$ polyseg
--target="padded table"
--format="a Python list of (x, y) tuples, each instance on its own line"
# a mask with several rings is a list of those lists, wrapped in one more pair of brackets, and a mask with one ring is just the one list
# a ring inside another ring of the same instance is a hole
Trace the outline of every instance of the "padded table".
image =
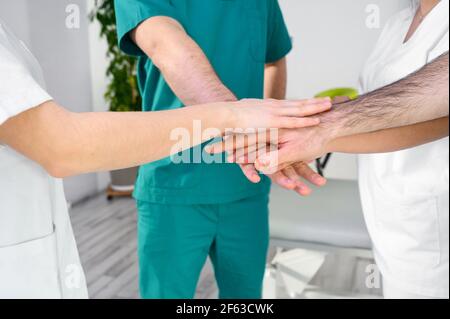
[(273, 186), (270, 205), (271, 211), (271, 238), (275, 241), (291, 242), (295, 247), (295, 243), (309, 243), (346, 248), (371, 249), (371, 241), (364, 221), (357, 181), (329, 180), (327, 185), (322, 188), (313, 187), (315, 192), (309, 197), (303, 197), (292, 191), (285, 190), (277, 186)]

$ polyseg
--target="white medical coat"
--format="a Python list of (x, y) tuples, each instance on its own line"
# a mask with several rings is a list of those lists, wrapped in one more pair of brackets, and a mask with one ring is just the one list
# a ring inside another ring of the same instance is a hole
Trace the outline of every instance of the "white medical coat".
[[(0, 145), (0, 298), (87, 298), (87, 292), (85, 278), (80, 262), (71, 226), (61, 180), (50, 177), (40, 166), (16, 152), (11, 148)], [(37, 106), (52, 99), (45, 90), (42, 72), (38, 62), (23, 44), (0, 22), (0, 125), (10, 118), (26, 110)]]
[[(449, 139), (445, 138), (436, 142), (411, 149), (387, 154), (363, 155), (359, 157), (359, 170), (360, 188), (365, 217), (373, 243), (377, 263), (385, 279), (390, 285), (409, 293), (434, 297), (448, 298), (449, 294)], [(417, 9), (414, 5), (396, 15), (388, 22), (374, 51), (367, 63), (361, 77), (361, 88), (363, 92), (372, 91), (401, 79), (425, 65), (449, 50), (449, 0), (443, 0), (431, 12), (408, 42), (403, 43)]]

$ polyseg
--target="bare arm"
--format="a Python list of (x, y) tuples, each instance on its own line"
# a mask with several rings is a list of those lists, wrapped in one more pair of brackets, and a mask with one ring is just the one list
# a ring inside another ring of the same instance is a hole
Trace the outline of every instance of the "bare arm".
[[(204, 135), (193, 139), (193, 120), (199, 120), (205, 128), (216, 128), (215, 136), (219, 136), (229, 128), (292, 127), (308, 125), (317, 125), (319, 121), (301, 117), (311, 115), (315, 108), (308, 107), (304, 102), (244, 100), (240, 102), (207, 104), (172, 111), (141, 113), (71, 113), (51, 101), (17, 115), (0, 125), (0, 143), (6, 144), (42, 166), (54, 177), (63, 177), (96, 171), (111, 170), (139, 165), (160, 159), (183, 149), (187, 149), (214, 137)], [(181, 148), (171, 136), (175, 128), (182, 128), (188, 135), (189, 143), (183, 144)]]
[(415, 124), (449, 116), (449, 83), (448, 52), (420, 70), (412, 74), (406, 78), (395, 83), (370, 93), (356, 100), (337, 105), (334, 110), (323, 116), (322, 121), (324, 128), (328, 129), (334, 138), (376, 131)]
[(287, 64), (286, 57), (274, 63), (266, 64), (265, 69), (264, 95), (264, 98), (269, 99), (276, 99), (280, 100), (286, 98), (287, 80)]
[(381, 153), (392, 152), (415, 147), (435, 141), (449, 136), (449, 119), (448, 117), (439, 119), (398, 128), (388, 129), (376, 132), (350, 136), (334, 140), (330, 146), (330, 150), (334, 150), (334, 152), (362, 154), (371, 153)]
[(210, 116), (199, 107), (193, 107), (167, 116), (166, 112), (142, 113), (71, 113), (60, 107), (53, 102), (47, 102), (40, 106), (25, 112), (9, 120), (0, 126), (0, 141), (8, 145), (29, 158), (40, 164), (52, 175), (56, 177), (63, 177), (95, 171), (110, 170), (134, 166), (160, 159), (168, 155), (175, 142), (170, 140), (170, 133), (172, 128), (181, 127), (191, 130), (193, 119), (198, 119), (212, 124)]
[[(406, 126), (448, 117), (449, 109), (449, 97), (448, 52), (431, 63), (402, 80), (364, 96), (357, 100), (336, 105), (331, 111), (320, 116), (321, 120), (321, 125), (317, 127), (281, 132), (278, 152), (260, 156), (256, 166), (262, 171), (272, 171), (275, 165), (281, 166), (299, 162), (313, 160), (330, 152), (368, 153), (393, 151), (415, 146), (441, 138), (448, 135), (448, 128), (444, 126), (443, 121), (436, 121), (426, 124), (410, 127)], [(370, 137), (369, 141), (364, 141), (361, 137)], [(241, 149), (243, 145), (236, 145), (235, 149)], [(407, 135), (413, 130), (414, 134)], [(433, 130), (429, 129), (432, 124)], [(358, 136), (353, 139), (354, 134)]]
[(222, 101), (232, 101), (236, 100), (235, 95), (222, 83), (202, 50), (185, 31), (181, 24), (172, 18), (164, 17), (154, 17), (145, 21), (141, 24), (132, 32), (131, 36), (133, 40), (148, 56), (161, 71), (170, 87), (180, 100), (186, 105), (192, 105)]

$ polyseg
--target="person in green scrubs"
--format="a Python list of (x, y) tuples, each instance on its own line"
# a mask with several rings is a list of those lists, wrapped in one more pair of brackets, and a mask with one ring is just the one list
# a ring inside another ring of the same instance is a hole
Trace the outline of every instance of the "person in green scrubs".
[[(138, 207), (138, 251), (140, 263), (140, 285), (142, 298), (193, 298), (199, 276), (208, 256), (213, 263), (221, 298), (261, 298), (269, 238), (268, 209), (270, 179), (257, 175), (251, 168), (228, 164), (199, 162), (194, 155), (203, 152), (203, 145), (198, 149), (192, 149), (182, 157), (192, 159), (181, 163), (172, 157), (142, 166), (139, 171), (134, 194)], [(293, 47), (277, 0), (116, 0), (115, 4), (120, 49), (126, 53), (139, 57), (138, 78), (143, 100), (143, 111), (156, 111), (180, 108), (200, 103), (248, 98), (284, 98), (285, 74), (271, 79), (272, 88), (265, 86), (265, 75), (269, 67), (285, 69), (285, 57)], [(253, 179), (253, 183), (249, 181), (243, 171)], [(276, 88), (279, 81), (281, 88)]]

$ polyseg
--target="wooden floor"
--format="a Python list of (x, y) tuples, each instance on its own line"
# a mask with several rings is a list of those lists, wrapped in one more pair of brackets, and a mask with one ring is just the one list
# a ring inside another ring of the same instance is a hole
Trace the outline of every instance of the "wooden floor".
[[(138, 277), (137, 242), (136, 237), (136, 209), (134, 199), (117, 199), (111, 202), (107, 201), (104, 195), (100, 195), (89, 200), (74, 206), (71, 210), (71, 217), (82, 261), (86, 274), (90, 297), (97, 299), (135, 299), (139, 298)], [(324, 269), (314, 279), (315, 284), (320, 283), (335, 291), (349, 289), (353, 292), (363, 292), (368, 294), (379, 295), (379, 291), (367, 291), (364, 285), (365, 266), (374, 261), (333, 257), (324, 265)], [(196, 298), (203, 299), (217, 298), (217, 291), (212, 268), (209, 261), (203, 272), (198, 286)]]

